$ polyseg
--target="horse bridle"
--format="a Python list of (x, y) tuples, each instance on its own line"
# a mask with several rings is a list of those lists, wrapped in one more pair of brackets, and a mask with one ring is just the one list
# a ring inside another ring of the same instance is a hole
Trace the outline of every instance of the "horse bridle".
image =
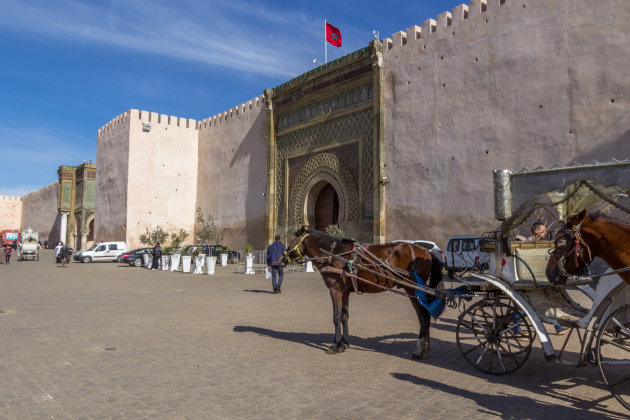
[[(576, 269), (587, 265), (591, 263), (593, 258), (590, 248), (584, 240), (580, 232), (580, 225), (571, 227), (571, 230), (565, 228), (558, 233), (558, 235), (567, 236), (567, 240), (571, 244), (564, 247), (569, 249), (557, 259), (556, 256), (557, 246), (549, 250), (550, 257), (556, 264), (559, 270), (559, 274), (564, 277), (569, 277), (570, 275), (566, 269), (566, 260), (572, 256), (574, 257)], [(588, 262), (585, 258), (582, 246), (588, 251)], [(558, 237), (556, 237), (556, 242), (558, 241)]]
[[(305, 232), (299, 239), (297, 243), (291, 248), (283, 253), (283, 259), (289, 264), (298, 261), (304, 257), (303, 250), (301, 247), (306, 237), (310, 236), (310, 233)], [(293, 258), (289, 256), (295, 252), (297, 253), (297, 257)]]

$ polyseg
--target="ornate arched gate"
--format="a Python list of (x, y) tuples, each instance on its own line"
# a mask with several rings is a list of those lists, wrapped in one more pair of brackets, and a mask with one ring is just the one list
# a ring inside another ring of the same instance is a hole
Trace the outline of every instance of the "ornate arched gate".
[(347, 235), (366, 241), (380, 242), (384, 239), (382, 187), (380, 180), (382, 160), (382, 115), (380, 43), (374, 42), (367, 47), (296, 78), (274, 89), (265, 92), (269, 118), (267, 208), (267, 240), (277, 233), (289, 234), (302, 225), (320, 228), (332, 223), (338, 224)]

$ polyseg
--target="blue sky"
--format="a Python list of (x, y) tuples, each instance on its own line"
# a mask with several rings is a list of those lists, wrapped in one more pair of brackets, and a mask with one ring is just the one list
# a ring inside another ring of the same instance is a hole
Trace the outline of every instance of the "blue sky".
[(137, 0), (1, 0), (0, 12), (0, 154), (5, 175), (0, 186), (0, 195), (23, 195), (56, 181), (58, 165), (74, 165), (96, 160), (96, 131), (116, 116), (132, 108), (200, 120), (226, 110), (317, 66), (324, 61), (323, 24), (325, 18), (342, 31), (343, 47), (328, 46), (328, 59), (333, 60), (365, 46), (371, 41), (373, 30), (378, 30), (382, 39), (457, 6), (462, 0), (386, 1), (257, 1), (241, 0), (219, 1), (184, 0), (161, 1)]

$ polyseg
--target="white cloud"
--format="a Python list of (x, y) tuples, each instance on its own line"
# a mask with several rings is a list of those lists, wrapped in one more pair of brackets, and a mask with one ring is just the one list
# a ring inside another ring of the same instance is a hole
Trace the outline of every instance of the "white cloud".
[[(263, 3), (236, 0), (228, 2), (182, 2), (176, 7), (169, 3), (142, 0), (121, 2), (115, 1), (94, 4), (68, 0), (52, 2), (38, 1), (5, 0), (0, 11), (0, 24), (18, 31), (36, 33), (72, 41), (107, 45), (152, 54), (271, 76), (291, 77), (305, 70), (310, 58), (318, 48), (321, 25), (302, 13), (292, 12), (285, 8), (272, 10)], [(272, 41), (267, 37), (261, 34), (270, 34)]]

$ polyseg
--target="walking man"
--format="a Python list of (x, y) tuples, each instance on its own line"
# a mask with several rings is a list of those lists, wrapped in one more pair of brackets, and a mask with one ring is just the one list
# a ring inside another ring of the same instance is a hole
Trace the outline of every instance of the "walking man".
[(156, 242), (156, 243), (153, 249), (153, 255), (152, 270), (156, 270), (159, 269), (159, 265), (161, 261), (162, 251), (162, 249), (159, 242)]
[(275, 235), (275, 242), (270, 245), (267, 250), (266, 260), (267, 266), (271, 269), (272, 279), (273, 293), (281, 293), (281, 287), (283, 280), (283, 267), (279, 263), (283, 255), (286, 250), (285, 246), (281, 243), (279, 235)]

